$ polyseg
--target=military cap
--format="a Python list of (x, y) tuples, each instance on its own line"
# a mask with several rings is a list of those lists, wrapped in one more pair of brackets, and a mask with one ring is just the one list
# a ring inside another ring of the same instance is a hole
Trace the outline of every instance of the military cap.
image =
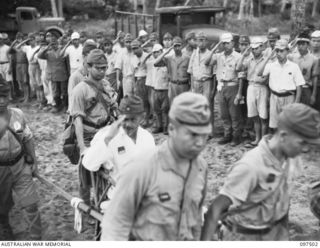
[(196, 38), (199, 39), (207, 39), (207, 35), (203, 32), (199, 32), (196, 34)]
[(28, 39), (35, 39), (35, 34), (33, 33), (29, 33), (28, 35)]
[(141, 46), (141, 42), (137, 39), (136, 39), (132, 41), (131, 44), (131, 48), (139, 48)]
[(289, 45), (287, 40), (283, 39), (279, 39), (281, 40), (277, 40), (275, 47), (275, 49), (279, 49), (281, 50), (285, 49), (289, 49)]
[(173, 45), (181, 45), (183, 42), (181, 38), (177, 36), (176, 35), (173, 39)]
[(320, 31), (318, 30), (314, 31), (311, 35), (311, 38), (320, 38)]
[(22, 38), (22, 40), (24, 36), (23, 33), (19, 32), (17, 32), (16, 37), (16, 39)]
[(316, 144), (320, 145), (320, 113), (316, 110), (304, 104), (300, 103), (294, 103), (288, 105), (284, 107), (278, 118), (279, 125), (281, 124), (285, 126), (298, 135), (306, 142), (312, 144)]
[(239, 42), (240, 44), (247, 43), (245, 44), (250, 44), (250, 40), (248, 36), (246, 35), (242, 35), (241, 37), (240, 35)]
[(259, 37), (255, 37), (257, 38), (253, 38), (250, 45), (252, 49), (253, 48), (254, 49), (262, 45), (263, 44), (263, 40)]
[(96, 38), (102, 38), (103, 36), (103, 32), (102, 31), (98, 31), (96, 34)]
[(113, 45), (113, 43), (109, 38), (105, 38), (104, 43), (106, 45)]
[(301, 41), (305, 42), (310, 43), (310, 37), (308, 33), (303, 33), (305, 32), (301, 33), (300, 33), (297, 38), (297, 42)]
[(122, 38), (126, 37), (125, 36), (125, 33), (124, 32), (120, 30), (117, 35), (117, 37)]
[(84, 43), (82, 51), (82, 54), (85, 56), (89, 54), (90, 52), (91, 51), (97, 48), (97, 44), (92, 40), (88, 40)]
[(105, 55), (102, 50), (98, 49), (95, 49), (91, 50), (87, 57), (87, 63), (90, 64), (95, 64), (106, 65), (107, 63), (107, 59)]
[(6, 33), (2, 33), (2, 39), (8, 39), (8, 34)]
[(168, 32), (164, 34), (163, 38), (164, 40), (167, 39), (173, 39), (173, 36)]
[(153, 47), (152, 52), (157, 52), (162, 50), (164, 48), (159, 44), (155, 44)]
[(211, 133), (212, 129), (211, 120), (210, 122), (211, 114), (209, 104), (207, 99), (203, 95), (190, 92), (185, 92), (175, 97), (172, 103), (169, 113), (169, 118), (174, 121), (180, 124), (185, 126), (193, 132), (201, 134), (207, 134)]
[(152, 40), (158, 40), (159, 38), (158, 34), (154, 32), (150, 34), (149, 38)]
[(147, 36), (149, 34), (144, 30), (140, 30), (138, 36), (139, 37), (143, 36)]
[(71, 36), (71, 40), (78, 39), (80, 38), (80, 34), (77, 32), (73, 32)]
[(185, 39), (187, 41), (191, 39), (195, 39), (196, 37), (196, 36), (195, 32), (190, 32), (186, 34)]
[(232, 41), (233, 41), (233, 35), (230, 33), (225, 33), (220, 36), (220, 40), (222, 43), (226, 43), (224, 42), (228, 43)]
[(121, 101), (120, 103), (119, 110), (121, 114), (140, 114), (144, 112), (144, 107), (143, 100), (139, 97), (135, 95), (131, 96), (126, 95)]
[(278, 29), (279, 28), (273, 28), (275, 27), (271, 28), (268, 30), (268, 34), (267, 36), (268, 40), (276, 40), (280, 39), (280, 33)]
[(125, 41), (130, 41), (130, 43), (133, 39), (130, 33), (127, 33), (124, 38)]
[(39, 31), (39, 35), (41, 35), (45, 36), (45, 32), (43, 31)]

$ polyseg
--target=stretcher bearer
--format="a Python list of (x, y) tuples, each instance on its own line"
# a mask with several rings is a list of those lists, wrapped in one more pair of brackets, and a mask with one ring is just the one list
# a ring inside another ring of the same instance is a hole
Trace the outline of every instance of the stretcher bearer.
[(133, 52), (135, 56), (134, 67), (134, 75), (135, 79), (134, 86), (134, 94), (140, 97), (144, 103), (145, 111), (145, 118), (142, 124), (143, 128), (144, 127), (150, 126), (149, 120), (150, 118), (150, 114), (151, 108), (148, 99), (148, 90), (146, 84), (147, 69), (145, 63), (143, 63), (148, 55), (149, 54), (145, 53), (141, 47), (141, 43), (140, 41), (136, 39), (131, 43), (131, 47)]
[[(136, 61), (136, 57), (133, 52), (131, 46), (132, 38), (130, 34), (127, 34), (124, 39), (126, 49), (118, 55), (117, 56), (116, 62), (115, 64), (115, 68), (117, 72), (117, 84), (118, 90), (122, 84), (123, 91), (123, 95), (133, 95), (134, 93), (134, 85), (135, 81), (134, 74), (134, 70)], [(122, 73), (123, 77), (122, 79), (122, 83), (121, 82), (120, 77), (120, 73)]]
[(310, 106), (314, 105), (316, 101), (317, 87), (318, 80), (319, 74), (319, 66), (318, 59), (309, 51), (310, 39), (309, 35), (303, 33), (298, 36), (297, 41), (297, 46), (298, 52), (288, 55), (288, 59), (297, 64), (298, 64), (306, 83), (306, 84), (302, 86), (301, 98), (301, 102)]
[(29, 232), (29, 236), (31, 240), (41, 240), (41, 235), (42, 229), (41, 224), (40, 213), (38, 209), (38, 197), (36, 185), (32, 178), (33, 173), (38, 173), (33, 136), (32, 132), (29, 128), (23, 113), (20, 109), (8, 107), (9, 101), (9, 94), (10, 88), (8, 83), (3, 80), (0, 75), (0, 196), (0, 240), (14, 240), (13, 234), (9, 222), (9, 212), (14, 204), (13, 199), (18, 206), (22, 207), (28, 224)]
[(232, 146), (236, 146), (241, 143), (242, 125), (243, 124), (241, 107), (239, 102), (242, 98), (242, 82), (239, 83), (238, 78), (238, 74), (236, 69), (241, 55), (238, 52), (234, 51), (234, 43), (232, 33), (225, 33), (220, 37), (220, 41), (223, 45), (224, 51), (220, 53), (214, 54), (215, 49), (213, 49), (206, 60), (205, 64), (210, 65), (217, 65), (217, 73), (218, 87), (217, 85), (220, 109), (220, 113), (224, 126), (224, 137), (217, 143), (224, 144), (231, 143)]
[[(247, 114), (248, 118), (252, 119), (254, 123), (255, 137), (254, 141), (245, 145), (246, 148), (251, 148), (257, 146), (262, 137), (267, 134), (268, 126), (268, 101), (269, 95), (268, 84), (267, 79), (257, 75), (260, 65), (264, 63), (266, 59), (263, 55), (263, 42), (260, 38), (252, 39), (251, 49), (247, 48), (242, 55), (238, 67), (239, 70), (244, 72), (248, 81), (247, 96)], [(251, 55), (250, 50), (253, 50)]]
[(114, 195), (105, 211), (104, 218), (102, 222), (102, 233), (101, 240), (140, 240), (176, 241), (199, 240), (202, 222), (202, 206), (206, 195), (207, 169), (207, 164), (200, 154), (205, 147), (208, 135), (211, 131), (210, 114), (209, 104), (206, 98), (198, 94), (188, 92), (181, 94), (174, 99), (169, 114), (170, 121), (169, 128), (169, 139), (153, 152), (145, 152), (126, 166), (120, 174), (118, 182), (115, 188)]
[(320, 116), (317, 111), (306, 105), (299, 103), (295, 103), (285, 106), (279, 116), (278, 128), (275, 134), (263, 137), (258, 146), (243, 156), (232, 168), (228, 175), (219, 195), (213, 201), (206, 216), (202, 234), (202, 240), (211, 240), (218, 228), (218, 220), (222, 221), (222, 226), (218, 232), (221, 240), (229, 241), (274, 241), (289, 240), (289, 234), (288, 219), (290, 202), (289, 187), (289, 180), (291, 177), (291, 171), (296, 169), (297, 163), (297, 157), (303, 150), (306, 145), (311, 144), (320, 144), (319, 128)]
[[(311, 35), (311, 49), (312, 53), (318, 60), (318, 64), (320, 67), (320, 60), (319, 62), (320, 56), (320, 31), (318, 30), (316, 31), (314, 31)], [(320, 77), (318, 77), (316, 93), (316, 100), (313, 106), (313, 107), (319, 111), (320, 111)]]
[[(258, 75), (266, 78), (269, 77), (269, 88), (271, 92), (270, 100), (269, 127), (272, 129), (276, 129), (278, 116), (281, 111), (283, 107), (291, 103), (300, 102), (301, 98), (301, 87), (305, 85), (305, 81), (298, 65), (288, 60), (287, 57), (289, 50), (288, 42), (282, 39), (278, 40), (275, 46), (275, 50), (271, 53), (267, 59), (261, 66), (262, 70), (258, 69)], [(275, 52), (278, 60), (269, 64), (269, 61), (274, 55)], [(261, 73), (263, 69), (263, 74)]]
[[(169, 78), (169, 92), (168, 90), (170, 106), (175, 97), (184, 92), (189, 91), (190, 87), (190, 77), (187, 72), (190, 59), (188, 56), (183, 54), (181, 49), (182, 47), (182, 39), (179, 37), (175, 37), (173, 40), (173, 46), (157, 58), (154, 64), (157, 67), (166, 66), (168, 70)], [(173, 48), (175, 54), (167, 56)]]

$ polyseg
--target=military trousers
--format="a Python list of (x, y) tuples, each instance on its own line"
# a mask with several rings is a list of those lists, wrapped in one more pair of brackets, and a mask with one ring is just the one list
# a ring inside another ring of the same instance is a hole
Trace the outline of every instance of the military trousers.
[(174, 98), (180, 94), (184, 92), (186, 92), (190, 90), (190, 85), (188, 84), (176, 84), (169, 82), (169, 87), (168, 91), (169, 101), (170, 105), (171, 105)]
[(227, 137), (240, 137), (242, 133), (243, 123), (241, 104), (236, 105), (235, 106), (234, 101), (238, 92), (238, 85), (234, 85), (236, 86), (226, 86), (222, 87), (221, 91), (218, 92), (218, 97), (220, 112), (220, 116), (223, 122), (224, 128), (224, 136)]

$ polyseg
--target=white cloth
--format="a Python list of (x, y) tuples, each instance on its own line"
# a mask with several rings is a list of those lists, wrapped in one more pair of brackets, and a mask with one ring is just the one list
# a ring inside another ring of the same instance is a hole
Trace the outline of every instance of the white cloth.
[(298, 65), (288, 60), (287, 60), (285, 64), (281, 65), (278, 61), (272, 63), (268, 63), (265, 68), (263, 74), (263, 76), (269, 76), (269, 85), (270, 89), (274, 91), (279, 93), (289, 91), (296, 90), (297, 87), (305, 84), (305, 81), (300, 69)]
[(76, 70), (83, 65), (83, 59), (82, 52), (83, 48), (81, 44), (80, 44), (77, 49), (76, 47), (72, 45), (66, 48), (65, 55), (68, 56), (69, 56), (69, 62), (71, 71), (75, 71)]
[(5, 45), (0, 46), (0, 62), (9, 62), (9, 58), (8, 53), (10, 49), (10, 47), (9, 46), (4, 44)]
[[(37, 61), (37, 56), (35, 56), (35, 51), (39, 49), (39, 46), (38, 45), (34, 47), (28, 46), (30, 45), (26, 45), (22, 47), (21, 50), (26, 53), (27, 58), (29, 63), (36, 63)], [(33, 59), (31, 61), (31, 59), (33, 55)]]
[(83, 203), (83, 200), (79, 198), (75, 197), (73, 198), (72, 198), (70, 203), (71, 205), (75, 210), (75, 215), (74, 226), (74, 230), (76, 230), (79, 235), (82, 231), (82, 215), (79, 209), (78, 210), (78, 206), (82, 201)]
[(106, 169), (111, 171), (111, 176), (117, 181), (120, 171), (126, 166), (128, 162), (132, 161), (135, 157), (143, 152), (147, 152), (152, 151), (155, 147), (155, 142), (153, 136), (146, 130), (140, 127), (138, 129), (137, 134), (136, 143), (126, 134), (123, 128), (120, 128), (119, 133), (110, 141), (107, 146), (104, 140), (109, 131), (109, 127), (107, 126), (96, 133), (96, 134), (91, 142), (90, 146), (86, 151), (83, 158), (82, 163), (87, 170), (94, 171), (98, 171), (101, 165)]

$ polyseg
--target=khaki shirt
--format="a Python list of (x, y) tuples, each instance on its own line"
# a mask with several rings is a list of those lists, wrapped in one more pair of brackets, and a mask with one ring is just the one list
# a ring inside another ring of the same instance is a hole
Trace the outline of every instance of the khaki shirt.
[(307, 85), (312, 86), (313, 82), (312, 83), (313, 78), (319, 76), (319, 70), (318, 59), (313, 55), (309, 52), (307, 54), (303, 56), (299, 53), (295, 53), (288, 56), (288, 59), (299, 65), (301, 71)]
[(208, 56), (209, 56), (210, 52), (207, 48), (204, 53), (200, 53), (200, 49), (196, 49), (192, 54), (190, 60), (188, 69), (188, 73), (192, 75), (194, 80), (197, 81), (205, 81), (211, 78), (212, 78), (213, 70), (213, 66), (211, 65), (205, 65), (205, 61)]
[(263, 77), (257, 75), (257, 70), (260, 66), (261, 64), (265, 62), (266, 58), (263, 56), (259, 57), (261, 58), (255, 59), (253, 56), (243, 62), (243, 67), (247, 76), (247, 81), (248, 79), (249, 83), (258, 83), (262, 81), (264, 81)]
[(237, 65), (239, 62), (241, 56), (239, 52), (233, 51), (230, 55), (226, 56), (224, 52), (218, 53), (213, 55), (210, 62), (210, 65), (217, 65), (217, 71), (216, 69), (217, 78), (218, 82), (224, 81), (233, 82), (237, 82), (238, 78), (238, 75), (236, 69)]
[[(185, 164), (178, 161), (175, 154), (169, 149), (168, 142), (164, 142), (155, 152), (148, 153), (144, 152), (148, 156), (139, 156), (139, 159), (125, 167), (120, 177), (114, 193), (116, 197), (112, 198), (105, 212), (102, 224), (102, 236), (101, 240), (128, 240), (130, 232), (137, 240), (199, 240), (202, 221), (202, 215), (201, 210), (206, 190), (207, 163), (199, 157), (191, 161), (191, 167), (189, 167), (188, 162)], [(191, 168), (188, 178), (188, 168)]]
[(128, 52), (127, 48), (126, 50), (119, 54), (117, 54), (116, 62), (115, 65), (115, 69), (118, 69), (122, 71), (123, 75), (123, 77), (134, 76), (135, 69), (136, 65), (136, 54), (135, 56), (133, 52)]
[(169, 55), (163, 58), (163, 61), (164, 63), (167, 67), (170, 80), (171, 81), (187, 81), (189, 78), (189, 76), (187, 72), (190, 59), (191, 58), (183, 54), (182, 55), (177, 57), (174, 53), (173, 55)]
[[(23, 113), (20, 109), (14, 108), (9, 108), (9, 113), (11, 114), (9, 126), (20, 138), (20, 140), (24, 143), (30, 140), (33, 136), (33, 135), (28, 125)], [(0, 140), (0, 161), (5, 161), (13, 159), (17, 157), (21, 151), (22, 148), (19, 142), (12, 133), (8, 130), (7, 130)]]
[[(74, 87), (71, 93), (71, 97), (69, 110), (70, 114), (73, 118), (80, 116), (84, 119), (97, 125), (100, 125), (106, 122), (109, 116), (106, 111), (101, 102), (97, 102), (96, 93), (88, 84), (82, 81)], [(103, 98), (110, 104), (110, 108), (116, 106), (116, 95), (114, 95), (114, 91), (111, 87), (109, 82), (105, 80), (101, 80), (104, 87)], [(94, 134), (98, 131), (96, 128), (84, 125), (84, 134), (85, 142), (89, 142), (93, 138)], [(89, 140), (85, 140), (87, 136)]]
[(146, 77), (147, 75), (147, 68), (145, 62), (142, 66), (142, 60), (143, 62), (148, 55), (147, 53), (143, 52), (141, 56), (142, 57), (139, 57), (135, 56), (134, 67), (135, 73), (134, 71), (134, 76), (137, 77)]
[[(289, 210), (289, 193), (288, 182), (290, 165), (294, 162), (294, 159), (288, 159), (282, 164), (271, 152), (267, 143), (271, 136), (265, 136), (256, 148), (248, 152), (241, 160), (237, 162), (231, 170), (220, 193), (226, 196), (232, 200), (232, 205), (230, 209), (240, 208), (240, 210), (260, 201), (259, 205), (249, 210), (229, 216), (228, 219), (233, 223), (239, 224), (248, 228), (257, 227), (265, 227), (285, 216)], [(269, 194), (273, 191), (272, 195)]]

